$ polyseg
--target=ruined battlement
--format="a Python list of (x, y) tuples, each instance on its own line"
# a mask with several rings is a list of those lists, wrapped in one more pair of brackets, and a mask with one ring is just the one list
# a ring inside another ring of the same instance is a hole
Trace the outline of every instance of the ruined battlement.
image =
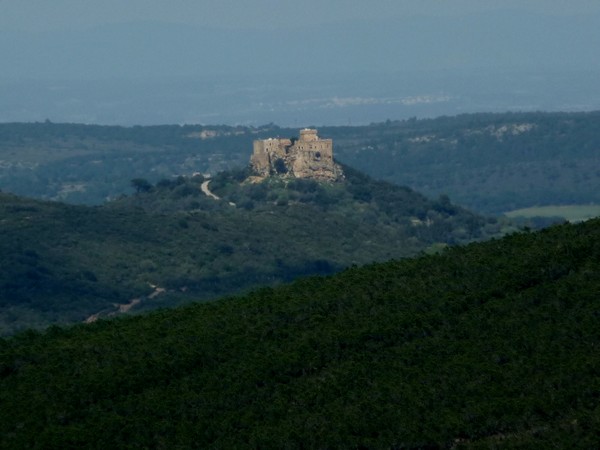
[(300, 131), (300, 141), (307, 142), (318, 141), (319, 139), (317, 135), (317, 130), (313, 129), (304, 129)]
[(342, 168), (333, 161), (333, 144), (332, 139), (322, 139), (318, 137), (317, 130), (313, 129), (302, 129), (297, 140), (273, 138), (254, 141), (253, 154), (251, 158), (251, 166), (257, 174), (264, 177), (277, 174), (297, 178), (311, 178), (326, 181), (334, 181), (343, 178)]

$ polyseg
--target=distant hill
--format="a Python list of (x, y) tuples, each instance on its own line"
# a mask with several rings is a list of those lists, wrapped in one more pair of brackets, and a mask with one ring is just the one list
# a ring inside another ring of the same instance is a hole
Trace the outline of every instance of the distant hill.
[(243, 183), (250, 174), (246, 171), (224, 172), (210, 180), (210, 188), (221, 200), (210, 198), (201, 192), (202, 176), (163, 180), (154, 185), (144, 179), (136, 180), (140, 193), (96, 207), (78, 206), (20, 198), (9, 194), (0, 195), (0, 335), (28, 327), (39, 327), (54, 323), (79, 322), (115, 314), (171, 306), (194, 299), (211, 299), (261, 285), (270, 285), (305, 275), (333, 273), (349, 266), (409, 256), (425, 251), (434, 251), (446, 245), (487, 238), (503, 231), (507, 223), (477, 215), (451, 203), (447, 197), (431, 200), (409, 189), (374, 180), (347, 167), (345, 182), (324, 185), (310, 180), (286, 180), (274, 178), (259, 184)]
[(0, 124), (0, 190), (24, 196), (63, 201), (80, 204), (99, 204), (125, 193), (132, 193), (130, 179), (142, 177), (154, 182), (177, 175), (191, 175), (196, 172), (216, 173), (229, 168), (242, 167), (248, 164), (253, 138), (271, 133), (271, 127), (253, 129), (222, 126), (185, 126), (171, 125), (144, 127), (127, 127), (72, 124), (54, 124), (50, 122), (32, 123)]
[[(600, 203), (600, 112), (586, 113), (529, 113), (473, 114), (425, 120), (392, 121), (357, 127), (320, 127), (320, 136), (333, 139), (335, 159), (380, 179), (407, 186), (434, 198), (445, 193), (457, 203), (480, 212), (497, 214), (521, 208), (536, 206)], [(0, 189), (6, 192), (73, 203), (98, 204), (132, 191), (129, 181), (134, 178), (144, 178), (154, 183), (161, 179), (196, 173), (213, 173), (247, 166), (252, 150), (252, 141), (256, 138), (297, 136), (298, 130), (278, 127), (272, 124), (261, 127), (193, 126), (118, 127), (44, 123), (0, 124)]]
[(600, 112), (567, 114), (558, 113), (472, 114), (426, 120), (413, 120), (383, 123), (361, 128), (341, 128), (323, 129), (321, 133), (332, 137), (336, 143), (336, 155), (342, 161), (375, 177), (411, 187), (430, 196), (446, 194), (459, 204), (485, 213), (500, 213), (531, 206), (558, 205), (600, 203)]
[(63, 329), (53, 328), (45, 333), (28, 332), (0, 342), (0, 446), (4, 448), (148, 447), (177, 448), (594, 448), (598, 445), (600, 341), (600, 220), (574, 225), (563, 225), (535, 233), (514, 234), (502, 239), (450, 249), (442, 254), (349, 269), (338, 275), (301, 280), (285, 287), (259, 289), (249, 295), (131, 318)]

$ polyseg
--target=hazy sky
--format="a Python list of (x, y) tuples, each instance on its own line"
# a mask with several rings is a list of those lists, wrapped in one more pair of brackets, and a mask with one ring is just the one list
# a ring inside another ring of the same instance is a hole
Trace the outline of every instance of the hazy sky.
[(0, 0), (0, 30), (45, 30), (88, 27), (108, 23), (138, 21), (165, 21), (233, 28), (284, 28), (293, 20), (309, 20), (323, 23), (355, 19), (377, 19), (399, 17), (417, 14), (447, 15), (498, 9), (535, 10), (558, 15), (600, 12), (600, 0), (402, 0), (202, 0)]
[[(0, 0), (0, 120), (51, 120), (96, 123), (269, 123), (326, 123), (365, 122), (418, 115), (434, 115), (483, 110), (591, 110), (599, 106), (600, 0)], [(333, 96), (351, 100), (329, 110)], [(416, 106), (403, 104), (406, 98), (421, 102)]]

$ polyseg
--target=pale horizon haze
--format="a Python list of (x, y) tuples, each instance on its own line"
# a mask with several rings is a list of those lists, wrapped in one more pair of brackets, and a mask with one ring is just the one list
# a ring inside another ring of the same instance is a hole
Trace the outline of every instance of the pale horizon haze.
[(43, 0), (0, 0), (0, 30), (13, 30), (41, 31), (84, 28), (107, 24), (141, 21), (158, 21), (226, 28), (285, 28), (286, 24), (294, 20), (305, 22), (322, 23), (356, 20), (377, 20), (424, 15), (445, 16), (449, 17), (463, 14), (509, 10), (559, 15), (595, 14), (600, 12), (600, 2), (593, 0), (572, 0), (568, 2), (560, 0), (505, 0), (501, 2), (484, 0), (374, 0), (367, 2), (351, 0), (305, 0), (301, 1), (283, 0), (254, 0), (250, 2), (238, 0), (129, 0), (125, 2), (117, 0), (55, 0), (51, 2)]
[(543, 110), (582, 111), (600, 109), (600, 1), (535, 0), (521, 1), (449, 0), (299, 1), (279, 0), (164, 1), (12, 0), (0, 0), (0, 121), (30, 121), (43, 120), (113, 124), (205, 123), (256, 124), (272, 122), (284, 125), (369, 123), (375, 121), (475, 112)]

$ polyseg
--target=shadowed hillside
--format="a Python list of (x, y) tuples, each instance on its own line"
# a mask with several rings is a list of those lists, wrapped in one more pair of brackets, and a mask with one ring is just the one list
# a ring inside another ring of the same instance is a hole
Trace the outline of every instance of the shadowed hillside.
[(0, 341), (0, 446), (11, 448), (103, 447), (204, 448), (595, 448), (599, 442), (600, 346), (600, 220), (574, 225), (562, 225), (536, 233), (515, 234), (502, 239), (450, 249), (441, 254), (350, 269), (330, 277), (305, 279), (284, 287), (260, 289), (246, 296), (130, 318), (65, 329), (53, 328), (42, 334), (31, 332)]
[(348, 168), (345, 183), (321, 184), (308, 180), (285, 181), (276, 177), (262, 184), (243, 183), (249, 173), (242, 171), (223, 173), (210, 181), (210, 186), (222, 199), (210, 198), (201, 192), (202, 176), (159, 181), (155, 186), (145, 180), (134, 180), (140, 193), (97, 207), (77, 206), (19, 198), (8, 194), (0, 194), (0, 335), (29, 327), (40, 327), (54, 323), (79, 322), (109, 315), (178, 305), (191, 299), (204, 300), (239, 292), (261, 285), (271, 285), (306, 275), (332, 273), (354, 264), (362, 264), (413, 255), (418, 252), (497, 235), (504, 225), (496, 219), (487, 219), (454, 205), (446, 198), (431, 200), (409, 189), (374, 180)]

